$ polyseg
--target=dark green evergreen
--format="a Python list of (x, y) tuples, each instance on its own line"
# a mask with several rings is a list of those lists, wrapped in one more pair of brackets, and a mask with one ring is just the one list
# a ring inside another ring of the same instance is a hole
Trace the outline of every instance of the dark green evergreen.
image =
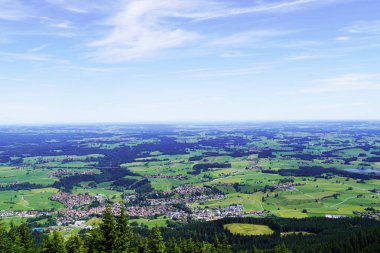
[(79, 235), (73, 235), (67, 240), (66, 245), (66, 253), (85, 253), (84, 243), (82, 239)]
[[(180, 227), (170, 228), (156, 228), (149, 230), (143, 227), (135, 227), (133, 231), (128, 223), (128, 219), (123, 208), (118, 216), (113, 216), (109, 208), (104, 215), (100, 226), (90, 231), (83, 231), (78, 235), (73, 235), (65, 240), (60, 232), (46, 233), (41, 234), (44, 238), (42, 243), (38, 243), (39, 239), (38, 233), (33, 235), (25, 222), (16, 227), (12, 222), (8, 231), (0, 224), (0, 253), (119, 253), (244, 253), (319, 253), (323, 252), (332, 253), (360, 253), (379, 252), (380, 246), (380, 221), (355, 218), (339, 219), (312, 218), (302, 219), (264, 218), (231, 218), (209, 222), (194, 223)], [(244, 236), (232, 234), (223, 228), (223, 223), (242, 222), (268, 225), (276, 232), (272, 235), (266, 236)], [(314, 235), (290, 234), (282, 238), (280, 232), (301, 231), (312, 233)]]

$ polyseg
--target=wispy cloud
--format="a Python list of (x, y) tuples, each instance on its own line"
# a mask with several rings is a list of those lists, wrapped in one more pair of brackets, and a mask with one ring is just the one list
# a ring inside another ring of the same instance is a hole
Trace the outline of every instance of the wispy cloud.
[(224, 46), (228, 45), (239, 46), (243, 44), (252, 44), (252, 43), (261, 41), (264, 39), (273, 38), (282, 36), (290, 34), (295, 32), (296, 31), (280, 30), (256, 30), (252, 31), (247, 31), (238, 33), (221, 38), (214, 40), (209, 43), (209, 45), (214, 46)]
[[(101, 61), (114, 62), (119, 62), (148, 57), (155, 55), (163, 50), (181, 47), (195, 41), (200, 38), (207, 37), (207, 35), (188, 29), (185, 24), (189, 22), (200, 22), (204, 20), (214, 19), (246, 14), (279, 11), (293, 11), (305, 8), (340, 2), (340, 0), (291, 0), (272, 3), (266, 3), (262, 2), (249, 4), (242, 7), (231, 2), (221, 2), (210, 0), (194, 0), (190, 1), (176, 0), (145, 0), (139, 1), (125, 0), (125, 6), (118, 12), (108, 20), (107, 24), (112, 26), (112, 30), (109, 34), (98, 40), (92, 42), (87, 45), (96, 49), (91, 55), (91, 57)], [(259, 30), (235, 34), (224, 38), (215, 39), (211, 44), (226, 45), (232, 45), (251, 41), (260, 38), (264, 38), (280, 36), (290, 32), (291, 31), (263, 30)]]
[(221, 52), (220, 57), (225, 58), (234, 58), (247, 57), (255, 55), (253, 54), (247, 53), (236, 51), (228, 51), (223, 53), (222, 54)]
[(48, 55), (35, 53), (31, 52), (21, 53), (16, 53), (10, 52), (0, 51), (0, 57), (2, 61), (19, 61), (40, 62), (52, 62), (60, 64), (66, 64), (67, 62), (63, 60), (55, 58), (55, 57)]
[(357, 22), (347, 29), (348, 32), (352, 34), (363, 34), (376, 35), (380, 35), (380, 20), (377, 20), (373, 21), (359, 21)]
[(326, 56), (327, 55), (317, 54), (298, 54), (300, 55), (296, 55), (288, 57), (285, 59), (292, 61), (298, 61), (309, 60), (325, 58)]
[(48, 44), (42, 44), (42, 45), (32, 48), (29, 50), (28, 49), (28, 53), (34, 53), (44, 50), (47, 46), (48, 48)]
[(40, 17), (40, 23), (41, 23), (53, 28), (66, 29), (73, 29), (75, 28), (72, 22), (68, 20), (57, 19), (48, 17)]
[(60, 69), (78, 71), (82, 72), (97, 73), (116, 73), (125, 72), (129, 70), (125, 68), (113, 68), (95, 67), (82, 66), (70, 65), (62, 65), (64, 66), (59, 66)]
[(315, 81), (315, 86), (307, 89), (302, 90), (305, 93), (313, 93), (334, 92), (346, 92), (350, 91), (371, 90), (380, 90), (380, 74), (376, 73), (377, 74), (357, 73), (352, 73), (350, 74), (346, 74), (326, 79), (322, 80)]
[(337, 41), (349, 41), (351, 38), (352, 37), (346, 36), (339, 36), (334, 39)]
[(232, 16), (247, 14), (261, 13), (266, 12), (276, 12), (293, 11), (301, 9), (326, 5), (344, 1), (342, 0), (286, 0), (272, 3), (265, 3), (264, 1), (260, 1), (259, 4), (242, 7), (236, 7), (232, 5), (214, 5), (215, 9), (206, 9), (209, 11), (201, 11), (189, 14), (188, 13), (188, 17), (194, 18), (198, 20), (210, 19), (221, 18)]
[(190, 75), (193, 77), (206, 77), (215, 76), (220, 77), (227, 76), (225, 77), (232, 76), (244, 76), (258, 74), (263, 72), (269, 69), (273, 66), (273, 63), (269, 63), (267, 64), (262, 64), (259, 66), (254, 66), (242, 68), (202, 68), (188, 69), (175, 72), (173, 73), (177, 74), (186, 75)]
[(24, 5), (18, 0), (0, 0), (0, 20), (4, 20), (15, 21), (25, 19), (31, 17), (31, 10)]
[(96, 12), (104, 12), (112, 10), (122, 1), (120, 0), (109, 1), (99, 0), (84, 0), (80, 1), (76, 0), (45, 0), (48, 4), (52, 5), (57, 6), (67, 11), (82, 14), (86, 14)]
[(151, 56), (164, 49), (174, 48), (179, 47), (197, 38), (198, 34), (194, 32), (188, 31), (174, 26), (165, 22), (165, 18), (173, 17), (177, 11), (191, 4), (175, 0), (159, 1), (148, 0), (144, 1), (132, 1), (128, 3), (124, 10), (119, 13), (112, 18), (111, 22), (114, 27), (112, 32), (103, 39), (91, 43), (88, 45), (99, 48), (93, 56), (98, 59), (115, 62)]

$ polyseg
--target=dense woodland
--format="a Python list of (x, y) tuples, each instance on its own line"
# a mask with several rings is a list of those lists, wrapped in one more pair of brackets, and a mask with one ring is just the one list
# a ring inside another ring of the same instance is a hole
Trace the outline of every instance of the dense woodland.
[[(92, 230), (83, 230), (78, 234), (74, 234), (65, 239), (58, 231), (44, 233), (32, 232), (25, 222), (18, 226), (11, 225), (8, 231), (1, 225), (0, 232), (0, 253), (35, 253), (120, 253), (124, 252), (147, 253), (196, 253), (263, 252), (285, 253), (292, 252), (325, 252), (338, 253), (377, 252), (380, 247), (380, 222), (357, 218), (353, 219), (333, 219), (319, 218), (295, 219), (267, 218), (263, 219), (251, 218), (229, 218), (212, 222), (194, 223), (179, 228), (155, 228), (151, 230), (142, 227), (134, 228), (129, 225), (128, 219), (123, 209), (119, 216), (113, 216), (109, 208), (104, 214), (99, 227)], [(232, 234), (223, 228), (223, 224), (227, 224), (232, 222), (239, 222), (261, 224), (267, 225), (275, 231), (274, 235), (264, 236), (246, 236)], [(299, 231), (313, 233), (313, 235), (303, 235), (297, 234), (281, 237), (280, 232)]]

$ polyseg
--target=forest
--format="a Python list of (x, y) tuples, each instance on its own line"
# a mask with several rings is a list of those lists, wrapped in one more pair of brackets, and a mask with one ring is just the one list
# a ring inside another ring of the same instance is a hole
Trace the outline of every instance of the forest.
[[(243, 253), (260, 253), (268, 252), (279, 253), (302, 252), (323, 252), (340, 253), (377, 252), (380, 245), (380, 231), (379, 222), (362, 219), (348, 219), (330, 220), (319, 218), (298, 220), (294, 219), (264, 219), (234, 218), (204, 223), (193, 223), (176, 230), (156, 227), (152, 229), (133, 228), (129, 224), (129, 219), (125, 214), (125, 209), (122, 209), (119, 215), (113, 215), (110, 207), (103, 214), (99, 227), (89, 231), (83, 231), (65, 238), (57, 231), (34, 232), (24, 222), (17, 226), (12, 223), (9, 231), (0, 226), (0, 253), (7, 253), (122, 253), (126, 252), (141, 253), (228, 253), (236, 252)], [(275, 234), (271, 236), (240, 236), (230, 233), (221, 226), (233, 222), (258, 223), (267, 225), (275, 230)], [(285, 231), (308, 231), (314, 235), (291, 234), (283, 237), (279, 234)]]

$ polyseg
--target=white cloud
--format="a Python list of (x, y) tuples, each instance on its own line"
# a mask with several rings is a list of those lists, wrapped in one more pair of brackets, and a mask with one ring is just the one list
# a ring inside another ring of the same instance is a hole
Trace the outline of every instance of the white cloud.
[(253, 54), (251, 54), (235, 51), (237, 52), (233, 51), (229, 51), (227, 52), (222, 53), (221, 52), (220, 57), (225, 58), (235, 58), (246, 57), (253, 56)]
[[(242, 7), (233, 2), (208, 0), (194, 0), (190, 1), (176, 0), (142, 0), (138, 1), (134, 0), (125, 0), (125, 6), (107, 21), (107, 25), (112, 26), (112, 30), (109, 34), (98, 40), (92, 42), (87, 45), (95, 48), (95, 52), (91, 53), (91, 57), (101, 61), (112, 62), (119, 62), (148, 57), (155, 55), (163, 50), (168, 49), (181, 47), (203, 36), (203, 35), (185, 28), (184, 23), (226, 17), (237, 15), (267, 12), (296, 10), (309, 7), (341, 2), (341, 0), (292, 0), (273, 3), (263, 3), (261, 2)], [(289, 31), (261, 30), (236, 34), (229, 37), (218, 39), (211, 43), (223, 45), (241, 43), (247, 42), (259, 38), (280, 36), (290, 32)], [(56, 2), (69, 2), (71, 1), (48, 0)]]
[(52, 23), (51, 26), (56, 28), (69, 29), (73, 29), (74, 27), (72, 26), (72, 22), (68, 21), (61, 21), (63, 22), (56, 23)]
[(217, 46), (234, 45), (238, 46), (240, 45), (259, 41), (263, 39), (278, 37), (289, 34), (294, 32), (295, 31), (269, 30), (257, 30), (253, 31), (247, 31), (235, 34), (212, 41), (209, 44), (212, 46), (219, 45)]
[(348, 32), (354, 34), (365, 34), (376, 35), (380, 35), (380, 20), (376, 20), (374, 21), (361, 21), (357, 22), (349, 28), (348, 27)]
[(106, 12), (114, 9), (119, 4), (120, 0), (107, 1), (103, 0), (79, 0), (81, 1), (75, 0), (44, 0), (48, 3), (52, 5), (57, 6), (71, 12), (82, 14), (84, 14), (96, 12)]
[(348, 41), (352, 38), (348, 36), (338, 36), (340, 37), (336, 37), (335, 40), (338, 41)]
[(48, 26), (53, 28), (66, 29), (74, 29), (73, 23), (71, 21), (67, 20), (56, 19), (48, 17), (40, 17), (40, 23)]
[(15, 21), (25, 19), (30, 17), (30, 10), (22, 4), (21, 3), (20, 1), (16, 0), (0, 0), (0, 20), (6, 20)]
[(274, 12), (293, 11), (298, 10), (304, 8), (320, 6), (345, 1), (343, 0), (287, 0), (273, 3), (267, 3), (260, 1), (257, 5), (242, 7), (237, 7), (229, 5), (215, 5), (216, 8), (213, 10), (207, 9), (210, 11), (204, 12), (200, 11), (200, 12), (193, 13), (189, 17), (195, 18), (199, 20), (207, 19), (220, 18), (239, 15), (248, 14), (267, 12)]
[(27, 51), (30, 53), (34, 53), (44, 50), (47, 46), (48, 48), (48, 44), (44, 44), (33, 48)]
[(68, 70), (84, 72), (95, 73), (111, 73), (124, 72), (128, 70), (129, 69), (123, 68), (104, 68), (94, 67), (82, 66), (68, 65), (64, 65), (59, 67), (62, 69), (67, 70)]
[(191, 4), (176, 0), (157, 1), (155, 0), (147, 0), (145, 1), (132, 1), (128, 3), (124, 10), (113, 17), (110, 21), (114, 27), (112, 32), (103, 39), (91, 43), (88, 45), (99, 48), (94, 55), (94, 57), (102, 60), (115, 62), (139, 58), (143, 58), (151, 56), (164, 49), (174, 48), (179, 47), (197, 38), (199, 34), (179, 28), (172, 24), (165, 22), (167, 18), (173, 18), (178, 10), (191, 6)]
[(55, 58), (49, 55), (35, 53), (31, 52), (23, 53), (15, 53), (0, 51), (0, 57), (2, 61), (20, 61), (39, 62), (53, 62), (59, 64), (64, 64), (68, 63), (66, 61)]
[(184, 75), (188, 74), (192, 76), (193, 77), (204, 77), (217, 76), (219, 77), (224, 76), (228, 77), (229, 76), (240, 76), (253, 75), (261, 73), (268, 70), (269, 69), (273, 66), (273, 63), (269, 63), (265, 64), (261, 64), (260, 66), (255, 66), (243, 68), (206, 68), (188, 69), (175, 72), (173, 73)]
[(303, 92), (308, 93), (338, 92), (358, 91), (363, 90), (380, 90), (380, 74), (355, 73), (350, 73), (352, 74), (347, 74), (334, 77), (322, 80), (315, 81), (316, 85), (313, 87), (303, 90)]
[(292, 61), (299, 61), (306, 60), (319, 59), (327, 57), (325, 55), (311, 54), (301, 54), (299, 55), (291, 56), (285, 59)]
[(165, 4), (165, 2), (171, 2), (175, 5), (180, 2), (188, 7), (191, 6), (196, 6), (200, 8), (196, 9), (178, 9), (174, 15), (176, 17), (189, 18), (197, 20), (200, 20), (225, 17), (236, 15), (248, 14), (264, 12), (293, 11), (302, 8), (327, 5), (334, 3), (348, 1), (346, 0), (284, 0), (273, 3), (266, 3), (263, 1), (256, 1), (260, 3), (254, 5), (250, 5), (243, 7), (239, 7), (228, 1), (204, 0), (180, 1), (173, 1), (163, 0), (159, 1), (143, 0), (116, 0), (112, 1), (96, 0), (84, 0), (80, 1), (76, 0), (44, 0), (48, 3), (52, 5), (58, 6), (68, 11), (79, 13), (102, 12), (118, 9), (123, 4), (131, 4), (139, 2), (142, 5), (148, 5), (154, 2)]

